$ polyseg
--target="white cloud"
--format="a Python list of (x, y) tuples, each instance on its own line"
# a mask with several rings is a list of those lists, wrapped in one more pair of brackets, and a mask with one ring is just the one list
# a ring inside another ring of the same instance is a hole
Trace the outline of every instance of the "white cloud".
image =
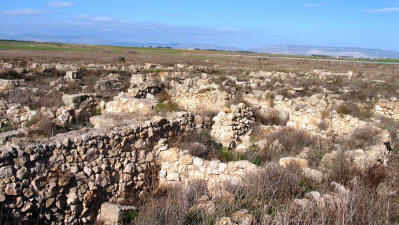
[(103, 16), (93, 17), (85, 15), (81, 15), (76, 17), (77, 19), (91, 22), (106, 23), (112, 22), (116, 21), (116, 20), (110, 17)]
[(64, 1), (51, 1), (53, 2), (49, 2), (46, 4), (50, 7), (57, 8), (62, 8), (71, 7), (75, 5), (75, 3), (74, 2)]
[(0, 12), (1, 15), (8, 16), (25, 16), (40, 15), (44, 15), (49, 14), (49, 12), (44, 10), (40, 10), (27, 8), (25, 9), (19, 9), (4, 11)]
[(385, 8), (373, 9), (368, 9), (362, 10), (363, 12), (374, 13), (392, 13), (399, 12), (399, 7), (393, 7), (389, 8)]

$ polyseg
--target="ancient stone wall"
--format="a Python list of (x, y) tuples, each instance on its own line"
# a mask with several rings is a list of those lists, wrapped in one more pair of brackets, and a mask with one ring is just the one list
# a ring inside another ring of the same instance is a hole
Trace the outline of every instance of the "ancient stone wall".
[(145, 193), (150, 186), (151, 178), (155, 172), (157, 150), (173, 136), (188, 129), (192, 129), (194, 119), (191, 113), (178, 112), (165, 117), (155, 117), (150, 121), (146, 121), (140, 124), (110, 129), (91, 129), (72, 132), (56, 136), (45, 143), (36, 143), (19, 146), (12, 144), (8, 144), (0, 148), (0, 200), (3, 207), (3, 216), (8, 213), (24, 223), (28, 223), (39, 221), (45, 224), (87, 224), (93, 222), (100, 207), (103, 202), (120, 202), (120, 200), (132, 199)]
[(188, 184), (191, 182), (200, 181), (206, 181), (210, 190), (217, 189), (226, 182), (229, 182), (237, 185), (245, 175), (257, 172), (258, 171), (258, 167), (246, 160), (227, 162), (226, 163), (216, 159), (212, 160), (207, 160), (193, 156), (186, 151), (175, 148), (171, 148), (164, 151), (161, 151), (159, 155), (159, 159), (161, 166), (159, 177), (160, 177), (160, 185), (181, 184)]

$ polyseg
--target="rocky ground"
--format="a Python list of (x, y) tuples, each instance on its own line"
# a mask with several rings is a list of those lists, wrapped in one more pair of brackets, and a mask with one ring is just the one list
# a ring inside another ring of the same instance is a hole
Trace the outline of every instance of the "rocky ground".
[(0, 64), (0, 200), (2, 207), (1, 224), (182, 224), (250, 225), (255, 224), (399, 224), (399, 161), (398, 152), (399, 88), (397, 76), (379, 76), (355, 71), (335, 72), (317, 69), (302, 72), (272, 71), (220, 65), (171, 64), (102, 64), (42, 63), (14, 61)]

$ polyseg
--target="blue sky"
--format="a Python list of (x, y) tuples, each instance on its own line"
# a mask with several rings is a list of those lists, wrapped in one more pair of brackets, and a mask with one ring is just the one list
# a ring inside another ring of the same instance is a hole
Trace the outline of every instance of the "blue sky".
[(85, 0), (57, 1), (35, 0), (0, 0), (0, 34), (24, 36), (30, 34), (44, 35), (48, 37), (76, 37), (85, 40), (110, 40), (148, 43), (152, 42), (161, 43), (203, 43), (244, 48), (283, 44), (377, 48), (399, 51), (399, 0), (376, 1), (364, 0), (295, 0), (271, 1), (249, 0), (245, 1), (231, 0), (203, 0), (199, 1), (187, 0), (170, 0), (166, 1), (142, 0)]

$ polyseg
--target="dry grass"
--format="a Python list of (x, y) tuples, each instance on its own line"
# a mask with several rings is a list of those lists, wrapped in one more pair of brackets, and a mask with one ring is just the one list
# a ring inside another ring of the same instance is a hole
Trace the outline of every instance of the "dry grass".
[(261, 113), (255, 110), (254, 113), (256, 118), (261, 124), (268, 125), (276, 125), (285, 126), (288, 121), (287, 120), (289, 119), (285, 118), (282, 118), (279, 111), (274, 109), (273, 110), (265, 114), (263, 113)]
[[(187, 133), (180, 135), (172, 142), (172, 146), (181, 149), (188, 150), (190, 154), (194, 156), (201, 157), (207, 159), (211, 159), (218, 158), (222, 148), (221, 144), (215, 142), (208, 131), (204, 130), (194, 130), (193, 132)], [(196, 142), (201, 145), (192, 144)]]
[(35, 110), (33, 109), (38, 109), (42, 107), (54, 108), (58, 108), (62, 106), (63, 104), (62, 98), (62, 94), (61, 92), (53, 91), (38, 90), (34, 91), (31, 89), (16, 89), (9, 95), (8, 99), (10, 102), (19, 103), (23, 105), (24, 106), (29, 106), (30, 109)]
[[(306, 131), (292, 128), (284, 127), (269, 135), (265, 137), (267, 140), (268, 145), (263, 149), (259, 149), (259, 154), (263, 161), (273, 161), (277, 160), (282, 157), (287, 156), (293, 156), (298, 154), (302, 151), (304, 147), (309, 147), (316, 151), (325, 152), (329, 151), (333, 148), (331, 140), (327, 139), (322, 139), (321, 137), (313, 136), (309, 135)], [(270, 144), (277, 141), (280, 143), (280, 149), (274, 149), (277, 147)]]
[(299, 225), (334, 224), (351, 224), (355, 225), (372, 224), (391, 224), (398, 220), (392, 218), (389, 212), (390, 208), (390, 204), (386, 201), (387, 199), (379, 197), (367, 187), (360, 185), (352, 190), (349, 195), (347, 201), (342, 204), (331, 207), (320, 208), (315, 205), (302, 209), (303, 208), (288, 207), (277, 214), (272, 220), (271, 224), (282, 224), (286, 225), (291, 224)]
[(229, 216), (234, 212), (246, 208), (255, 218), (254, 224), (282, 224), (287, 225), (296, 224), (301, 225), (332, 224), (353, 224), (357, 225), (370, 224), (392, 224), (398, 221), (397, 198), (390, 198), (386, 195), (377, 195), (376, 188), (385, 177), (381, 178), (380, 171), (372, 175), (368, 173), (354, 186), (346, 186), (351, 187), (346, 199), (339, 204), (333, 204), (323, 208), (311, 203), (307, 208), (294, 207), (291, 203), (295, 198), (303, 198), (306, 192), (313, 191), (315, 186), (304, 179), (295, 168), (286, 169), (274, 164), (269, 164), (258, 173), (246, 176), (241, 184), (235, 185), (226, 182), (224, 187), (230, 194), (212, 200), (215, 205), (215, 214), (207, 214), (202, 211), (194, 210), (190, 208), (197, 204), (201, 196), (210, 194), (203, 182), (192, 183), (188, 188), (172, 187), (159, 191), (145, 202), (140, 208), (138, 216), (132, 224), (214, 224), (217, 219), (224, 216)]
[(201, 196), (207, 194), (208, 191), (205, 183), (201, 182), (196, 182), (185, 188), (178, 186), (172, 186), (162, 190), (158, 190), (157, 193), (147, 200), (140, 209), (138, 216), (133, 223), (134, 225), (149, 224), (166, 224), (170, 225), (179, 224), (200, 224), (202, 217), (193, 219), (189, 213), (189, 209), (196, 203)]
[(350, 137), (339, 137), (337, 141), (337, 142), (343, 146), (347, 149), (356, 149), (363, 148), (369, 146), (375, 145), (377, 142), (376, 136), (379, 132), (369, 127), (363, 127), (361, 128), (357, 128), (348, 136)]

